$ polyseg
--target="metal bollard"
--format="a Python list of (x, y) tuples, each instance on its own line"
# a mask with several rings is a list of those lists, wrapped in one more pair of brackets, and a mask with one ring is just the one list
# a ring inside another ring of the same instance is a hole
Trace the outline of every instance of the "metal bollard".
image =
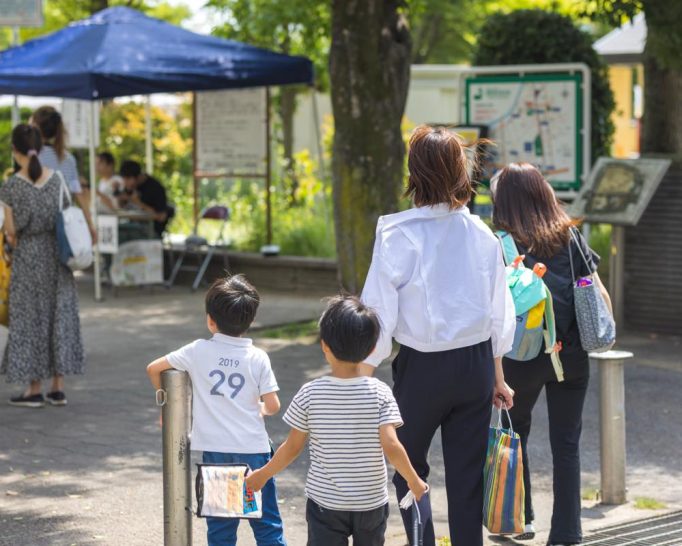
[(162, 389), (157, 392), (157, 404), (162, 406), (163, 468), (164, 524), (164, 546), (190, 546), (192, 542), (192, 505), (190, 457), (191, 393), (189, 376), (184, 372), (176, 370), (166, 370), (161, 375)]
[(633, 353), (624, 351), (612, 351), (601, 353), (591, 353), (590, 358), (598, 362), (599, 368), (600, 396), (600, 448), (601, 470), (601, 496), (603, 504), (616, 505), (626, 503), (626, 433), (625, 420), (624, 361), (633, 357)]

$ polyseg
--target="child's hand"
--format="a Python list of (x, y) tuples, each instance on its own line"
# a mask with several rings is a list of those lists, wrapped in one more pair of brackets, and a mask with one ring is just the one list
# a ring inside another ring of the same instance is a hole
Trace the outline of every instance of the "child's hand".
[(424, 494), (428, 491), (429, 487), (423, 480), (417, 478), (416, 482), (408, 483), (408, 487), (413, 494), (417, 501), (421, 500)]
[(265, 474), (260, 470), (255, 470), (246, 477), (246, 487), (255, 491), (260, 491), (265, 485), (268, 480), (267, 476), (262, 475)]

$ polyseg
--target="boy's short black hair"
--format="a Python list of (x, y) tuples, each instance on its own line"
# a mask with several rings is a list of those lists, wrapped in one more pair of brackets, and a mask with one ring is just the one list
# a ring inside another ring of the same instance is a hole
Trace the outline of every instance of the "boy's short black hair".
[(236, 337), (240, 336), (246, 332), (254, 320), (260, 301), (260, 297), (257, 291), (242, 274), (216, 280), (211, 286), (206, 294), (205, 303), (206, 312), (217, 325), (220, 333)]
[(124, 178), (134, 178), (138, 176), (142, 173), (142, 169), (140, 163), (132, 160), (126, 160), (121, 163), (120, 172), (120, 176)]
[(98, 153), (97, 157), (102, 161), (107, 164), (111, 166), (115, 166), (115, 161), (114, 156), (109, 152), (106, 151)]
[(376, 312), (362, 303), (358, 296), (340, 295), (329, 299), (327, 307), (320, 318), (319, 325), (321, 338), (330, 349), (335, 358), (342, 361), (356, 363), (361, 363), (368, 357), (375, 348), (380, 332), (380, 324)]

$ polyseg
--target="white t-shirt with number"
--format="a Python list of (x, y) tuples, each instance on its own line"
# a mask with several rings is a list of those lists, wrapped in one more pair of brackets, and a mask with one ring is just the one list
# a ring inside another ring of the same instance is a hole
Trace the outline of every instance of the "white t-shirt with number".
[(167, 360), (173, 368), (189, 373), (192, 383), (193, 403), (192, 450), (247, 454), (270, 453), (270, 446), (259, 404), (261, 396), (279, 390), (268, 356), (264, 351), (253, 346), (252, 340), (247, 338), (237, 338), (218, 333), (208, 340), (197, 340), (167, 355)]

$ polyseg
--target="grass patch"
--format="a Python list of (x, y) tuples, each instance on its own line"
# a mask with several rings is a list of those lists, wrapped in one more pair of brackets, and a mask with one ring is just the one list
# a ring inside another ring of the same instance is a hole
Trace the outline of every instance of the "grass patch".
[(582, 492), (581, 496), (582, 500), (589, 501), (598, 501), (599, 499), (599, 490), (595, 488), (587, 488), (582, 491)]
[(634, 503), (634, 508), (641, 510), (659, 510), (664, 509), (668, 506), (666, 504), (649, 497), (636, 497)]
[(445, 537), (441, 537), (437, 539), (437, 545), (440, 546), (451, 546), (451, 542), (449, 538)]
[(316, 320), (292, 323), (272, 328), (265, 328), (254, 332), (259, 338), (284, 339), (295, 339), (303, 337), (314, 336), (318, 335), (318, 324)]

